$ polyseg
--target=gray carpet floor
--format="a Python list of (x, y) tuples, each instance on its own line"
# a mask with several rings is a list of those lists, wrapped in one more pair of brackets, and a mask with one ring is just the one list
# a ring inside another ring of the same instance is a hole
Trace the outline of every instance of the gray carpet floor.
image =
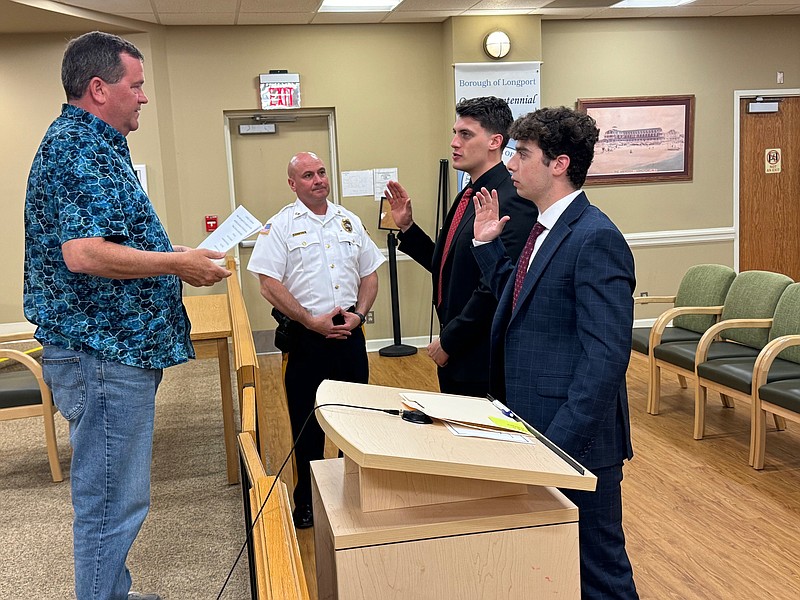
[[(203, 359), (166, 370), (158, 395), (154, 436), (151, 511), (129, 556), (128, 564), (136, 591), (158, 592), (165, 600), (216, 599), (244, 540), (244, 531), (240, 487), (227, 485), (217, 359)], [(41, 417), (0, 422), (0, 598), (35, 600), (74, 599), (71, 530), (72, 512), (69, 487), (69, 438), (67, 422), (59, 415), (55, 416), (64, 481), (55, 485), (50, 478)], [(240, 599), (249, 598), (247, 560), (245, 552), (221, 598)]]

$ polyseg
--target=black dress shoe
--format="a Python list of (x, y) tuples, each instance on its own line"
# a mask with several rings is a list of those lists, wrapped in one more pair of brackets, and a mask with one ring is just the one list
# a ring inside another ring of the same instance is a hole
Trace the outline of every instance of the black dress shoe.
[(293, 513), (293, 518), (294, 524), (297, 529), (303, 529), (313, 527), (313, 513), (311, 505), (304, 504), (296, 507)]

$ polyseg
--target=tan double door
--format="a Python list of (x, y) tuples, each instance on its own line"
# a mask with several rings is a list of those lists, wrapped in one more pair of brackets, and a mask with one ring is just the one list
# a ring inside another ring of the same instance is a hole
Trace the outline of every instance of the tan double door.
[[(754, 98), (740, 99), (740, 134), (739, 223), (739, 271), (758, 269), (784, 273), (796, 281), (800, 278), (800, 97), (784, 97), (778, 104), (778, 113), (748, 113), (748, 105)], [(779, 173), (774, 172), (776, 155), (767, 151), (778, 149), (782, 165)]]
[[(332, 189), (337, 175), (332, 172), (331, 147), (335, 148), (335, 141), (331, 141), (335, 130), (331, 124), (332, 114), (324, 110), (282, 111), (278, 114), (268, 113), (228, 114), (233, 194), (237, 205), (242, 205), (261, 221), (265, 222), (283, 207), (293, 202), (295, 197), (287, 183), (287, 165), (293, 154), (304, 151), (312, 151), (324, 161), (330, 172)], [(260, 294), (258, 280), (247, 272), (246, 268), (252, 253), (252, 247), (239, 247), (243, 293), (252, 328), (256, 335), (257, 347), (263, 334), (257, 333), (276, 329), (276, 324), (270, 315), (270, 307)], [(256, 123), (268, 123), (275, 118), (275, 133), (263, 134), (239, 134), (239, 125), (250, 125)]]

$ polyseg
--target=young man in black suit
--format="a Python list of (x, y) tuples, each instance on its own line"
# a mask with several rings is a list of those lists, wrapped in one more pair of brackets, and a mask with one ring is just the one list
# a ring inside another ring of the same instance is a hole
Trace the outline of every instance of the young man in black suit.
[(411, 200), (405, 189), (397, 182), (389, 182), (386, 193), (392, 209), (392, 215), (401, 232), (399, 248), (432, 273), (433, 299), (441, 327), (440, 336), (427, 347), (428, 354), (437, 364), (441, 392), (482, 397), (490, 391), (488, 368), (490, 327), (497, 303), (492, 293), (480, 283), (481, 274), (472, 252), (474, 206), (470, 198), (473, 192), (484, 188), (497, 190), (501, 210), (512, 218), (502, 234), (503, 245), (514, 259), (519, 255), (538, 214), (534, 205), (518, 196), (500, 156), (509, 140), (508, 130), (514, 119), (506, 102), (496, 97), (483, 97), (461, 101), (456, 107), (456, 117), (451, 144), (453, 167), (469, 174), (471, 183), (457, 195), (435, 243), (413, 220)]

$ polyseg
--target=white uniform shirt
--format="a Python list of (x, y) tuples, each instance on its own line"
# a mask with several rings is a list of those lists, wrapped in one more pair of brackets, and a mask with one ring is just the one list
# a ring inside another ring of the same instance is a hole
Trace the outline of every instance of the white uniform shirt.
[(346, 309), (356, 304), (361, 278), (373, 273), (385, 260), (356, 215), (340, 206), (328, 201), (325, 216), (315, 215), (298, 199), (271, 218), (260, 232), (247, 268), (255, 275), (264, 274), (281, 282), (302, 307), (315, 316), (328, 313), (338, 306)]

